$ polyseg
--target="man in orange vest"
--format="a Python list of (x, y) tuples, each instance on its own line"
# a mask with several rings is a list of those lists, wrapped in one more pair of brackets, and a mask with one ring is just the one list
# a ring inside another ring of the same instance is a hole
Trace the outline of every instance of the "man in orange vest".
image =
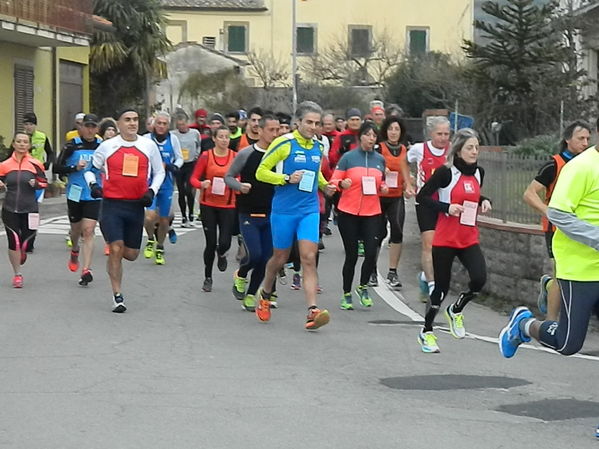
[[(552, 156), (550, 160), (542, 166), (534, 180), (530, 183), (523, 196), (524, 201), (535, 210), (542, 214), (542, 224), (549, 256), (553, 261), (553, 273), (555, 273), (555, 263), (552, 248), (552, 241), (555, 228), (546, 218), (547, 208), (560, 173), (565, 164), (588, 148), (591, 131), (590, 125), (584, 121), (578, 120), (568, 125), (564, 131), (562, 140), (560, 153)], [(548, 320), (557, 321), (560, 310), (560, 292), (559, 285), (552, 276), (545, 274), (540, 278), (540, 291), (538, 299), (538, 306), (540, 311), (545, 314)], [(544, 200), (539, 196), (544, 190)]]

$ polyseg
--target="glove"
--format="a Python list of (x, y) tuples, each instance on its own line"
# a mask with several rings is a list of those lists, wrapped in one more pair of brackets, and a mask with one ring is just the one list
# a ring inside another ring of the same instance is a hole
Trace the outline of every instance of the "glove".
[(178, 167), (174, 164), (167, 164), (166, 166), (166, 170), (170, 172), (174, 175), (177, 175), (179, 172), (179, 167)]
[(92, 183), (94, 184), (90, 184), (90, 189), (91, 197), (96, 199), (98, 198), (102, 198), (103, 196), (103, 190), (101, 186), (97, 183)]
[(148, 189), (141, 198), (140, 200), (143, 206), (147, 207), (151, 206), (155, 195), (154, 191), (152, 189)]

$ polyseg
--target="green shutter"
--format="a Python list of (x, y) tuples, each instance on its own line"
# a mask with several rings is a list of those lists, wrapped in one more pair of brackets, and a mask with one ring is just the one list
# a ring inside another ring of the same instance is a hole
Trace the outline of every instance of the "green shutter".
[(355, 56), (368, 56), (371, 52), (370, 33), (368, 29), (351, 29), (351, 54)]
[(424, 55), (427, 51), (427, 30), (410, 30), (409, 34), (410, 36), (410, 55)]
[(244, 53), (247, 51), (246, 42), (246, 27), (241, 25), (238, 26), (232, 25), (228, 27), (228, 33), (227, 46), (228, 52)]
[(297, 53), (304, 54), (314, 54), (314, 28), (310, 27), (297, 27)]

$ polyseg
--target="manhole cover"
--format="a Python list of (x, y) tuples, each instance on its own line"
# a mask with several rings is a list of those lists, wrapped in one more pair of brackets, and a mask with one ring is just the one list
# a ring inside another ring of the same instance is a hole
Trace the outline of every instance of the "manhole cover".
[(530, 384), (531, 383), (523, 379), (506, 377), (494, 376), (458, 375), (424, 375), (422, 376), (411, 376), (386, 378), (380, 379), (381, 383), (390, 388), (402, 390), (424, 390), (428, 391), (488, 389), (497, 388), (503, 389), (516, 387)]
[(424, 323), (422, 322), (417, 322), (410, 320), (401, 321), (395, 320), (373, 320), (368, 322), (369, 324), (374, 325), (386, 326), (401, 325), (421, 325)]
[(500, 406), (495, 410), (513, 415), (530, 417), (540, 419), (546, 421), (555, 421), (582, 418), (594, 418), (599, 417), (599, 402), (583, 401), (572, 399), (548, 399), (539, 401), (504, 405)]

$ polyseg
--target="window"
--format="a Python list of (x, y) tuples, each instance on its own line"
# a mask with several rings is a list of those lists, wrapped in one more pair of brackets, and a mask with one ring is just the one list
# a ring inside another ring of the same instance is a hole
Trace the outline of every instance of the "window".
[(34, 103), (33, 99), (34, 91), (34, 71), (33, 67), (17, 65), (14, 68), (14, 84), (15, 118), (16, 130), (22, 130), (23, 114), (30, 112), (34, 112)]
[(368, 56), (372, 52), (372, 48), (371, 41), (372, 30), (370, 26), (354, 26), (350, 25), (349, 30), (349, 36), (350, 52), (352, 56)]
[(297, 40), (296, 50), (298, 54), (309, 55), (313, 55), (316, 51), (316, 27), (313, 25), (298, 25), (297, 30), (296, 36)]
[(428, 39), (429, 29), (408, 29), (408, 46), (410, 55), (425, 55), (428, 51)]
[(225, 24), (226, 34), (226, 42), (227, 40), (226, 48), (228, 53), (247, 53), (248, 49), (248, 32), (249, 24), (245, 23), (229, 23)]

